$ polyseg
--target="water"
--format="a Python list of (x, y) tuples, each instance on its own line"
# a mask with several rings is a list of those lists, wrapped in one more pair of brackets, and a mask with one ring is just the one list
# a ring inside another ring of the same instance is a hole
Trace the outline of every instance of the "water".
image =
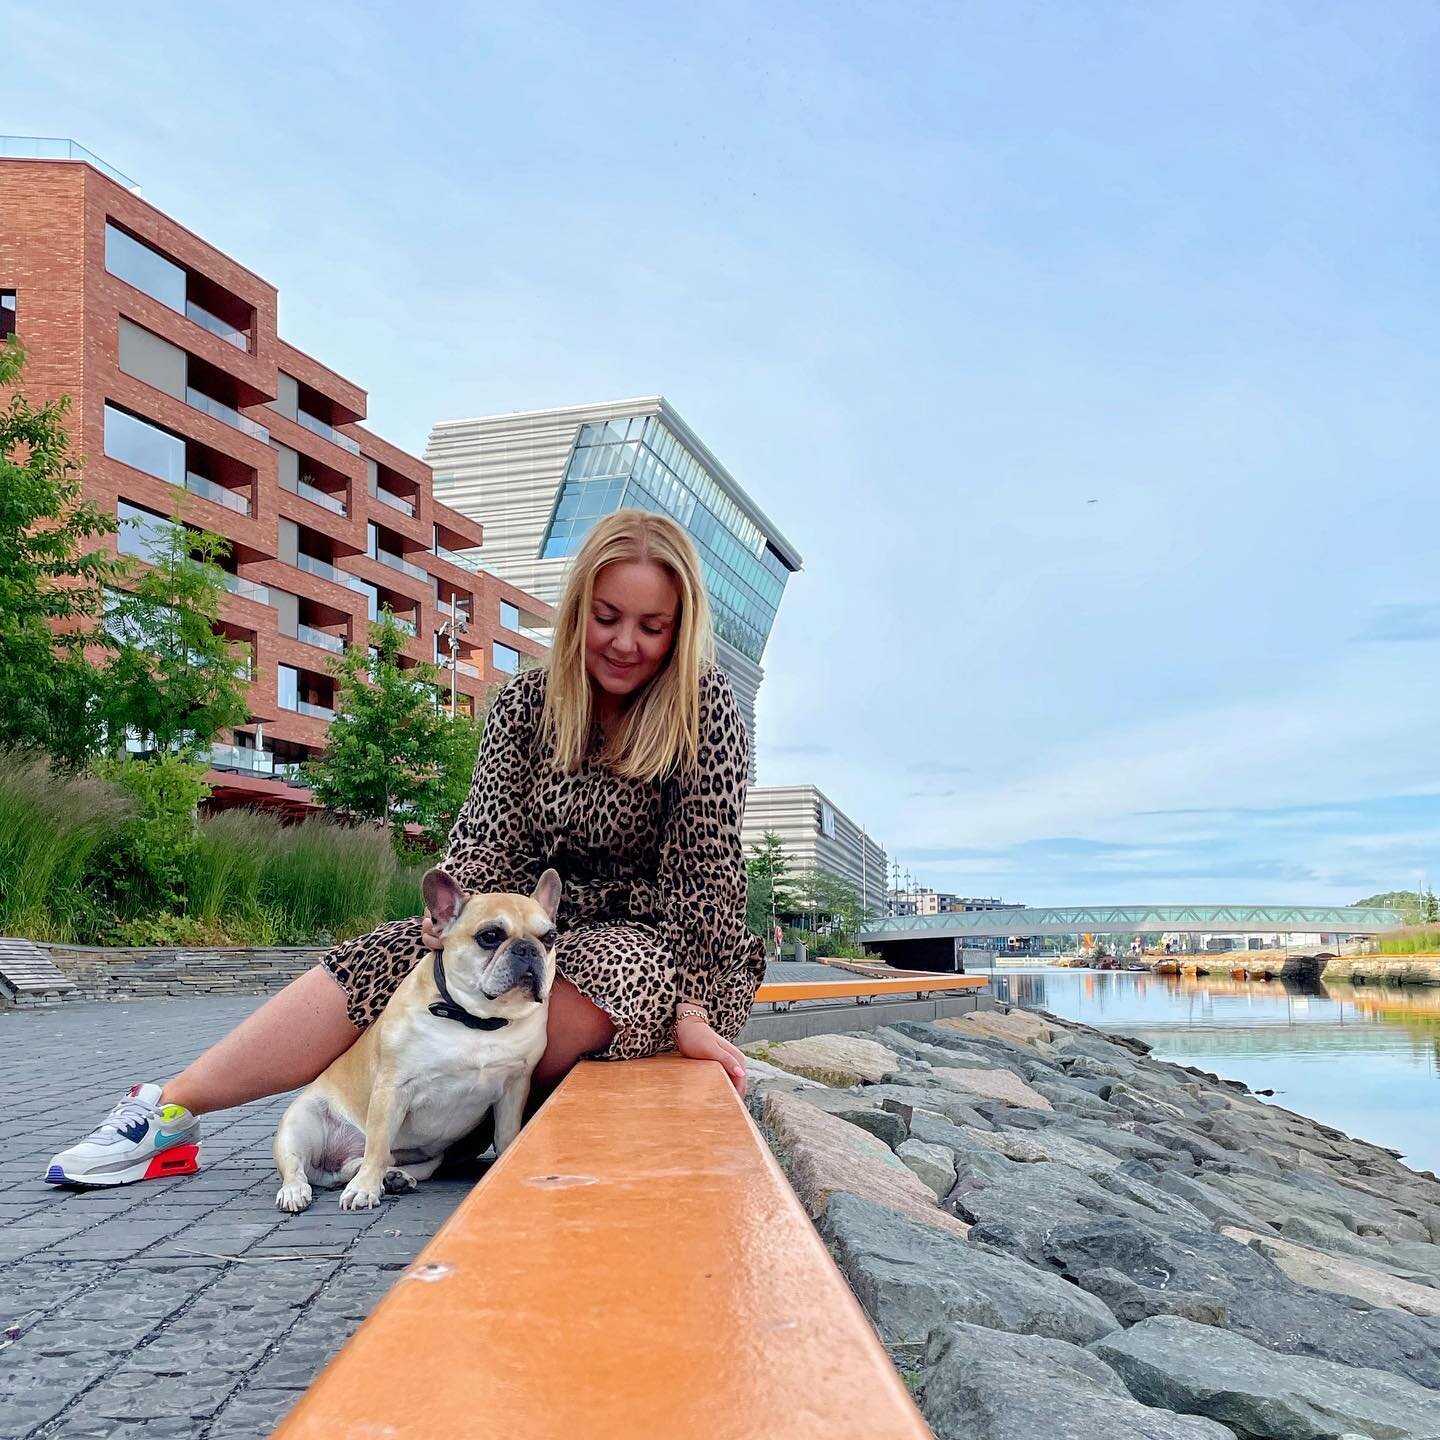
[(1247, 1083), (1253, 1090), (1274, 1089), (1273, 1103), (1317, 1119), (1346, 1133), (1401, 1152), (1411, 1168), (1440, 1171), (1440, 987), (1383, 988), (1328, 985), (1311, 994), (1271, 982), (1030, 967), (999, 966), (994, 991), (1003, 999), (1006, 985), (1013, 1003), (1144, 1039), (1153, 1046), (1156, 1058), (1194, 1066)]

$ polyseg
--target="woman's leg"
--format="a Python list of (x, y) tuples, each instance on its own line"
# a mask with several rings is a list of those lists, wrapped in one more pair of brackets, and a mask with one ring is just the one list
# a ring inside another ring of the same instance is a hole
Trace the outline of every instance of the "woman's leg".
[(570, 981), (557, 976), (551, 992), (547, 1022), (547, 1041), (546, 1048), (532, 1076), (531, 1089), (532, 1104), (553, 1089), (583, 1056), (606, 1048), (614, 1034), (614, 1026), (609, 1016), (582, 995)]
[(363, 1033), (347, 1017), (347, 996), (329, 970), (318, 964), (287, 985), (163, 1087), (162, 1102), (183, 1106), (197, 1116), (309, 1084)]

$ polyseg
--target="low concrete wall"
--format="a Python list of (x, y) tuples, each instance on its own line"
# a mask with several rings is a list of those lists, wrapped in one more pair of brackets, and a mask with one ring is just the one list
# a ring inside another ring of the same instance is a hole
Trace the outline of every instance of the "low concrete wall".
[(1363, 954), (1329, 958), (1321, 977), (1326, 981), (1341, 981), (1359, 985), (1368, 983), (1395, 986), (1440, 984), (1440, 955)]
[(969, 993), (952, 997), (923, 1000), (912, 998), (878, 999), (868, 1004), (823, 1001), (799, 1002), (788, 1013), (757, 1007), (741, 1033), (738, 1043), (790, 1040), (810, 1035), (857, 1031), (891, 1025), (904, 1021), (927, 1023), (941, 1018), (966, 1014), (992, 1005), (988, 998)]

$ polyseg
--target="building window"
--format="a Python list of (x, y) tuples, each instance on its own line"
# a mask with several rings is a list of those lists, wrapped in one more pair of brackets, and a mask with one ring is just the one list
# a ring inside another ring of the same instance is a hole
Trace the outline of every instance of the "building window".
[(154, 564), (166, 548), (173, 527), (170, 521), (156, 513), (118, 499), (116, 509), (116, 518), (121, 523), (116, 543), (120, 553), (133, 556)]
[(378, 552), (378, 525), (374, 522), (367, 522), (367, 547), (366, 554), (371, 558), (377, 558)]
[(107, 404), (104, 417), (104, 451), (107, 456), (172, 484), (184, 485), (186, 472), (185, 442), (169, 432)]
[(499, 605), (500, 624), (502, 628), (512, 631), (518, 632), (520, 628), (520, 612), (517, 606), (505, 600), (500, 600)]
[(186, 310), (186, 271), (114, 225), (107, 222), (105, 258), (107, 271), (183, 315)]
[(0, 290), (0, 343), (14, 334), (16, 330), (17, 304), (17, 293), (13, 290)]
[(295, 668), (282, 664), (278, 666), (277, 704), (281, 708), (297, 712), (299, 705), (299, 673)]
[(513, 674), (518, 672), (520, 664), (520, 653), (514, 648), (504, 645), (497, 641), (492, 643), (492, 661), (494, 669), (507, 673)]

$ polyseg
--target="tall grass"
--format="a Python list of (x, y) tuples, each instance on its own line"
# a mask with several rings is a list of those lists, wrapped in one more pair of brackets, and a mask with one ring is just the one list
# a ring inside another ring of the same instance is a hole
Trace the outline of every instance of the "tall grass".
[(84, 938), (90, 913), (83, 879), (92, 860), (115, 838), (133, 806), (111, 785), (90, 777), (67, 778), (53, 774), (41, 760), (9, 763), (0, 775), (0, 932), (44, 940), (71, 941)]
[[(422, 909), (421, 882), (425, 873), (433, 866), (430, 862), (416, 866), (398, 865), (390, 880), (385, 905), (385, 920), (410, 918), (419, 915)], [(435, 863), (440, 859), (437, 855)]]
[(280, 830), (266, 860), (261, 879), (262, 901), (275, 912), (286, 943), (301, 943), (305, 940), (339, 941), (371, 930), (382, 921), (396, 861), (389, 834), (377, 829), (345, 826), (322, 819), (310, 819), (299, 825)]
[(1421, 924), (1377, 936), (1377, 952), (1384, 954), (1440, 954), (1440, 926)]

